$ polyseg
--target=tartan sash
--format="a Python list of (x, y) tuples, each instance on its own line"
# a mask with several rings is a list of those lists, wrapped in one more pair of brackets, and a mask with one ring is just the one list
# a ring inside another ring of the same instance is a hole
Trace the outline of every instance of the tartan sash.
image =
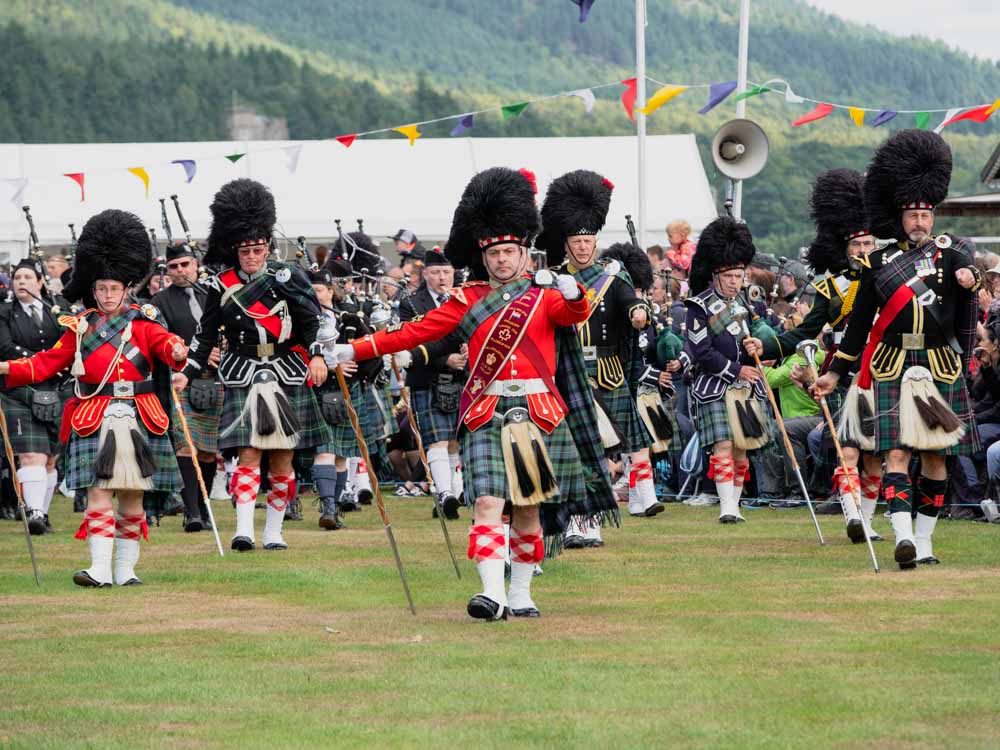
[[(110, 318), (98, 315), (98, 323), (93, 326), (89, 326), (86, 333), (82, 336), (80, 348), (81, 358), (86, 359), (104, 345), (108, 345), (116, 349), (121, 345), (122, 336), (126, 326), (140, 316), (140, 309), (131, 307), (121, 315)], [(143, 378), (148, 378), (151, 370), (150, 362), (139, 348), (133, 344), (125, 346), (121, 356), (132, 364)]]
[(276, 315), (272, 314), (271, 309), (261, 302), (262, 297), (270, 290), (273, 279), (270, 275), (265, 274), (247, 284), (243, 284), (235, 269), (230, 269), (219, 276), (220, 281), (229, 293), (228, 297), (241, 307), (255, 316), (262, 316), (254, 320), (276, 338), (280, 338), (281, 328), (281, 319)]

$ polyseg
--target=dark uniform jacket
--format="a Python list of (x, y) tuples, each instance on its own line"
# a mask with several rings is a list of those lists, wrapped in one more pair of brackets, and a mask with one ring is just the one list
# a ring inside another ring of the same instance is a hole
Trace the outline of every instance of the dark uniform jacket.
[[(447, 366), (448, 356), (459, 352), (462, 341), (460, 335), (455, 331), (438, 340), (420, 345), (411, 351), (412, 361), (407, 369), (406, 384), (411, 388), (430, 388), (436, 381), (439, 374), (448, 373), (464, 378), (464, 370), (456, 370)], [(408, 296), (399, 304), (399, 322), (409, 322), (419, 318), (438, 307), (429, 288), (424, 284), (413, 294)]]
[[(727, 300), (718, 295), (712, 286), (696, 296), (687, 298), (685, 304), (687, 308), (685, 353), (681, 358), (689, 361), (695, 372), (692, 390), (696, 400), (702, 403), (715, 401), (723, 397), (728, 386), (734, 383), (739, 377), (740, 368), (751, 361), (741, 344), (744, 336), (741, 324), (734, 317), (734, 304), (737, 311), (747, 309), (740, 302)], [(764, 395), (762, 381), (757, 380), (754, 385), (755, 394), (762, 399)]]
[[(42, 301), (42, 317), (41, 326), (37, 325), (16, 298), (10, 302), (0, 305), (0, 360), (11, 360), (29, 357), (39, 352), (51, 349), (63, 334), (64, 330), (58, 323), (57, 314), (52, 312), (53, 303), (49, 300)], [(64, 378), (58, 375), (41, 385), (44, 390), (47, 385), (54, 387)]]
[[(164, 323), (168, 330), (182, 337), (188, 345), (193, 340), (200, 321), (196, 320), (191, 310), (188, 289), (172, 285), (152, 296), (151, 302), (160, 312)], [(209, 288), (197, 282), (193, 287), (195, 297), (204, 313), (209, 292)]]

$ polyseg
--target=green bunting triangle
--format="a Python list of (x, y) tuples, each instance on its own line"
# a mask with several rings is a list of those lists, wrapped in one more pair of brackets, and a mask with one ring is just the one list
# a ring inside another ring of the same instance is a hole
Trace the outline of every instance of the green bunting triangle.
[(235, 163), (241, 159), (246, 153), (234, 153), (225, 157), (233, 163)]
[(926, 112), (919, 112), (914, 115), (915, 121), (915, 127), (918, 129), (926, 130), (929, 125), (930, 113)]
[(528, 101), (504, 106), (501, 108), (503, 120), (506, 120), (520, 115), (528, 105)]
[(767, 92), (772, 90), (765, 86), (759, 85), (751, 88), (737, 95), (733, 101), (739, 101)]

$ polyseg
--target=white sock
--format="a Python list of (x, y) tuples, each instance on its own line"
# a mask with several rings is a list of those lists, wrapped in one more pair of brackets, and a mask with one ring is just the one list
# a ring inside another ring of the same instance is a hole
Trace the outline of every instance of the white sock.
[(434, 445), (429, 448), (426, 454), (436, 493), (451, 492), (452, 478), (451, 466), (447, 449), (447, 444), (443, 445)]
[(741, 498), (744, 485), (740, 484), (738, 485), (734, 483), (730, 495), (732, 508), (735, 515), (740, 518), (743, 518), (740, 509), (740, 498)]
[(58, 484), (58, 475), (57, 471), (53, 469), (47, 473), (47, 481), (45, 502), (43, 508), (43, 513), (48, 514), (50, 508), (54, 493)]
[(45, 499), (47, 488), (47, 473), (44, 466), (26, 466), (17, 470), (17, 477), (22, 486), (22, 496), (29, 512), (44, 513)]
[(477, 562), (477, 568), (483, 588), (482, 594), (501, 605), (500, 613), (508, 604), (504, 583), (505, 565), (503, 558), (491, 558)]
[(583, 527), (584, 531), (584, 539), (602, 541), (600, 523), (592, 519), (588, 524)]
[(715, 484), (718, 497), (720, 501), (720, 518), (727, 515), (734, 516), (738, 515), (738, 504), (732, 503), (732, 497), (734, 490), (734, 486), (732, 481), (721, 482), (716, 480)]
[(870, 530), (878, 499), (862, 497), (861, 500), (861, 512), (864, 516)]
[(537, 609), (531, 597), (530, 589), (535, 567), (535, 563), (512, 562), (508, 597), (510, 609), (515, 610), (532, 608)]
[(114, 541), (114, 582), (120, 585), (136, 577), (135, 568), (140, 556), (140, 540), (117, 538)]
[(347, 473), (348, 471), (347, 480), (348, 484), (353, 487), (355, 478), (358, 473), (358, 464), (360, 459), (357, 457), (353, 457), (347, 459)]
[(914, 540), (916, 548), (916, 559), (918, 560), (933, 556), (932, 537), (938, 518), (937, 516), (931, 516), (920, 513), (917, 513), (914, 523)]
[(283, 543), (282, 532), (282, 528), (284, 517), (284, 507), (280, 511), (275, 509), (270, 502), (267, 503), (265, 524), (263, 532), (263, 544), (278, 543)]
[(254, 518), (255, 502), (237, 503), (236, 508), (236, 530), (234, 536), (242, 536), (254, 541)]

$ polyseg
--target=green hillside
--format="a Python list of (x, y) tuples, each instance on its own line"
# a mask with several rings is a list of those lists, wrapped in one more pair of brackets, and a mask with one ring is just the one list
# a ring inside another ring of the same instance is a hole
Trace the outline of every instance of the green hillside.
[[(8, 0), (0, 6), (0, 62), (7, 72), (0, 93), (0, 141), (53, 142), (204, 140), (226, 138), (225, 115), (234, 95), (265, 113), (287, 117), (292, 139), (312, 139), (387, 127), (515, 102), (525, 98), (618, 80), (632, 73), (633, 0), (600, 0), (586, 24), (579, 24), (569, 0), (336, 0), (242, 0)], [(1000, 94), (1000, 66), (974, 59), (927, 40), (896, 39), (871, 28), (843, 22), (793, 0), (755, 3), (751, 35), (751, 80), (786, 77), (800, 94), (871, 107), (915, 108), (988, 102)], [(789, 125), (810, 106), (786, 104), (780, 95), (770, 94), (749, 100), (747, 113), (766, 128), (773, 148), (767, 168), (745, 188), (745, 213), (762, 249), (785, 254), (808, 242), (811, 233), (804, 210), (811, 180), (817, 171), (835, 166), (863, 167), (890, 127), (911, 127), (912, 118), (903, 114), (887, 128), (855, 128), (843, 112), (801, 129)], [(649, 74), (659, 80), (688, 83), (730, 79), (734, 77), (738, 3), (731, 0), (650, 0), (647, 29)], [(585, 116), (578, 100), (557, 99), (530, 107), (518, 118), (504, 122), (496, 112), (478, 117), (470, 136), (620, 135), (635, 132), (617, 100), (621, 87), (600, 88), (594, 113)], [(713, 131), (734, 114), (730, 101), (704, 117), (695, 112), (705, 102), (706, 90), (693, 88), (650, 116), (650, 133), (695, 132), (713, 185), (721, 192), (723, 184), (704, 152)], [(1000, 118), (985, 125), (961, 124), (946, 131), (955, 153), (954, 193), (978, 192), (977, 175), (1000, 134)], [(453, 122), (421, 128), (427, 137), (446, 137)], [(1000, 235), (1000, 226), (956, 225), (956, 229)]]

